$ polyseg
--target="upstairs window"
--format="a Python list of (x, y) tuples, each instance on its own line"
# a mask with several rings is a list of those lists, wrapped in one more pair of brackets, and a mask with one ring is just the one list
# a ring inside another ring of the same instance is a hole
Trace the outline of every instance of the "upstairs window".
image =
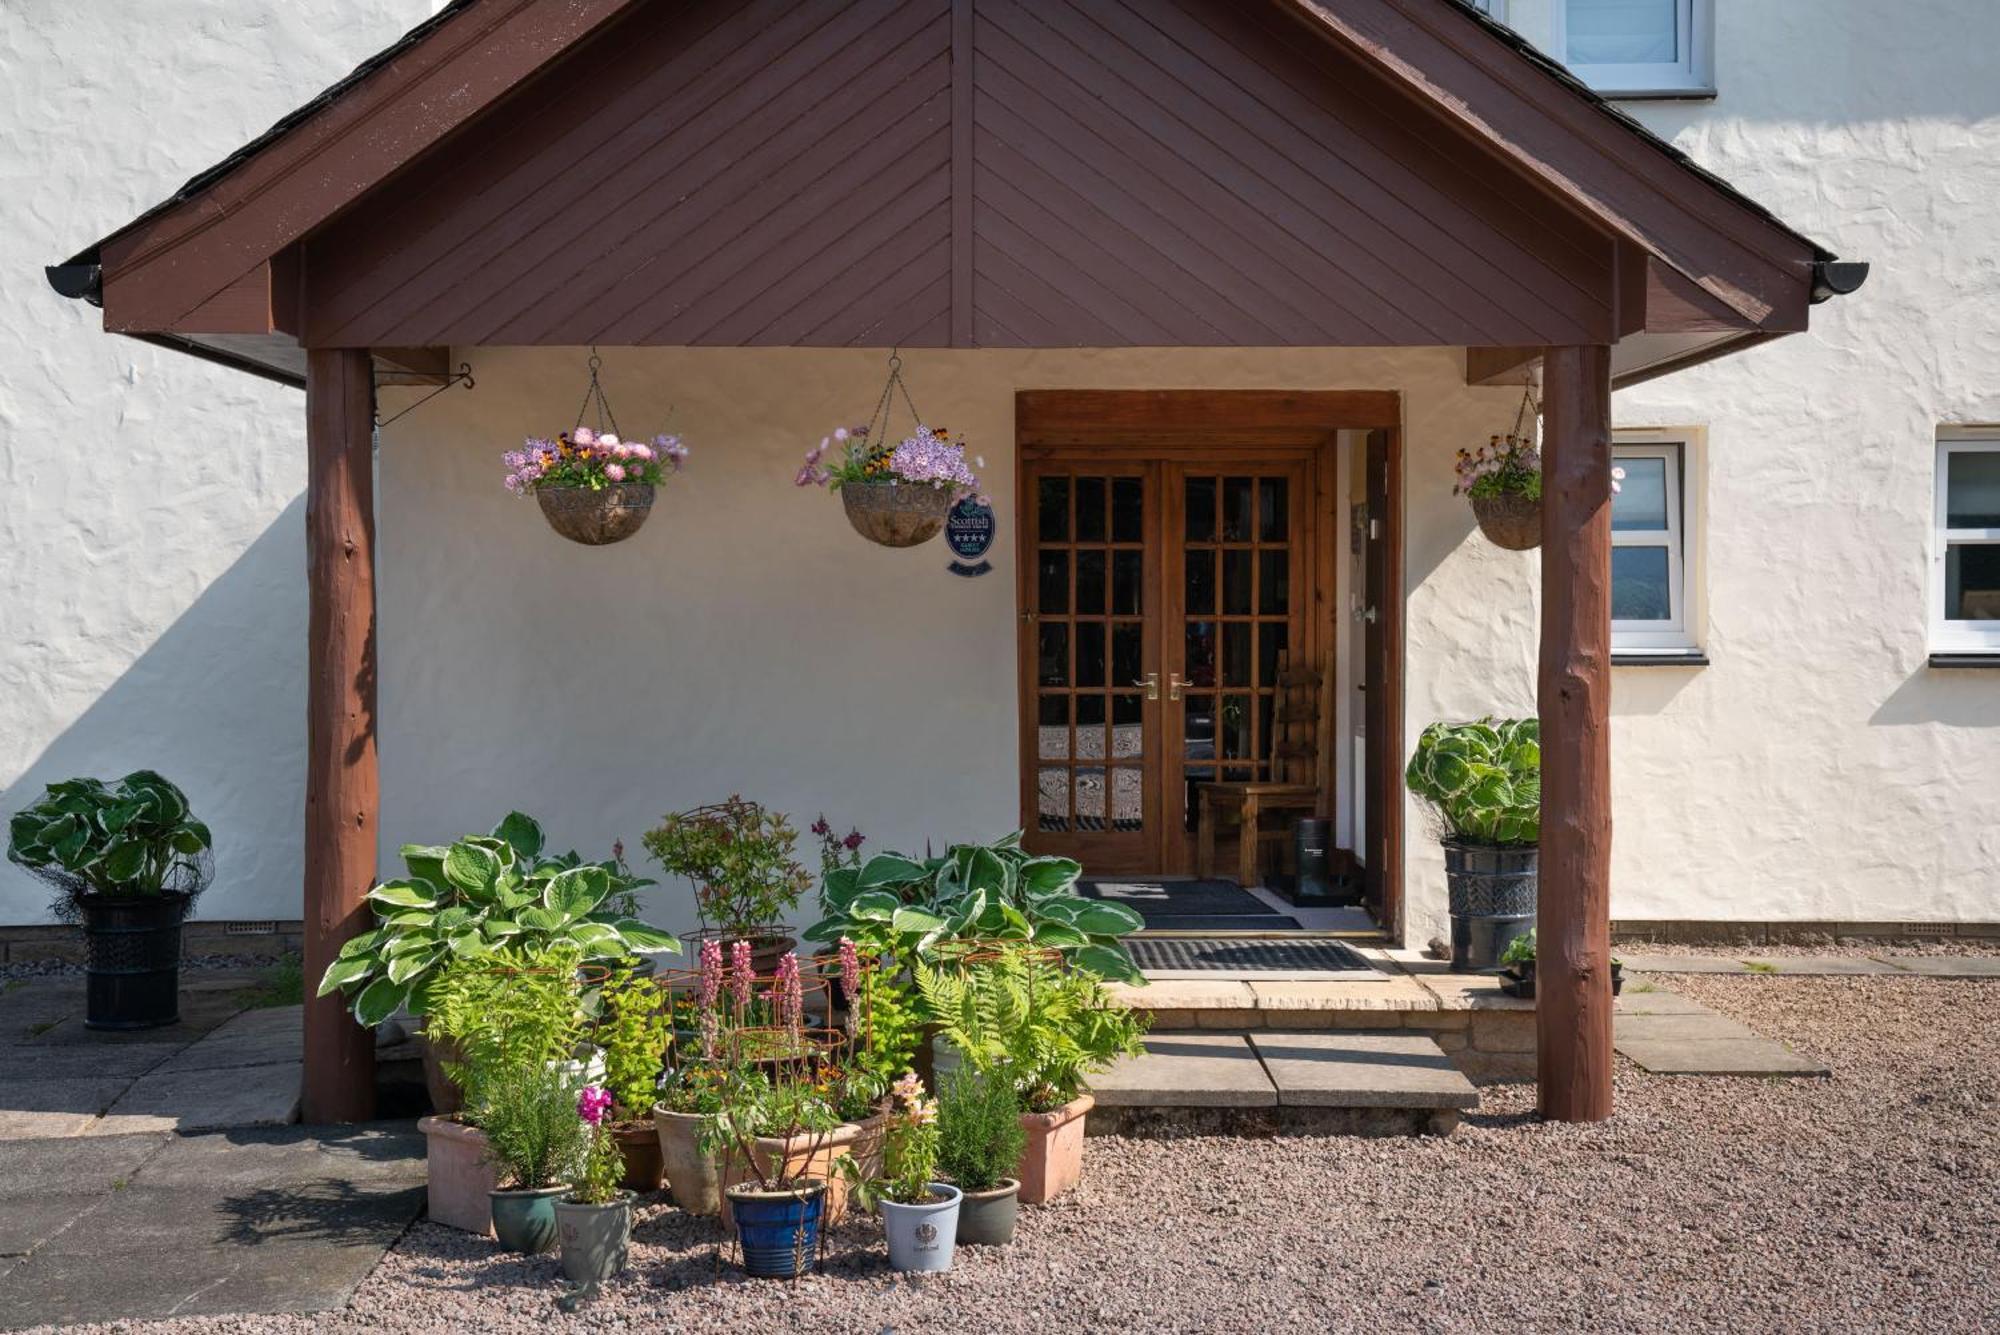
[(2000, 651), (2000, 429), (1985, 434), (1954, 433), (1938, 441), (1932, 620), (1932, 648), (1948, 651)]
[(1558, 56), (1581, 80), (1607, 95), (1697, 95), (1712, 92), (1711, 48), (1712, 0), (1556, 0), (1553, 48)]

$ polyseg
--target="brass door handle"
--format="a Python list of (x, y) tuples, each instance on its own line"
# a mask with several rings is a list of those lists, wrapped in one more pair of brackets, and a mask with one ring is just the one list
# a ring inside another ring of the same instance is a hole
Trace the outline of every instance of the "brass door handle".
[(1134, 686), (1141, 687), (1146, 690), (1148, 700), (1156, 701), (1160, 698), (1159, 687), (1159, 678), (1157, 672), (1148, 672), (1144, 678), (1133, 682)]
[(1177, 672), (1169, 673), (1169, 699), (1173, 701), (1179, 701), (1182, 697), (1183, 688), (1190, 683), (1185, 682)]

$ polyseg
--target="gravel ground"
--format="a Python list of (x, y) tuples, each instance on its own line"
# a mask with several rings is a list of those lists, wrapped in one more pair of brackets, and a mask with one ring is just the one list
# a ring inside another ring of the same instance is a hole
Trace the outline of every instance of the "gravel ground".
[[(183, 972), (195, 972), (274, 967), (287, 957), (271, 955), (202, 954), (181, 957), (180, 967)], [(85, 967), (82, 963), (48, 959), (11, 962), (0, 966), (0, 981), (54, 977), (84, 976)]]
[(1487, 1089), (1484, 1108), (1450, 1139), (1090, 1140), (1084, 1186), (1056, 1206), (1028, 1212), (1013, 1248), (963, 1251), (954, 1273), (921, 1281), (890, 1276), (875, 1227), (861, 1221), (834, 1238), (828, 1274), (790, 1285), (718, 1274), (710, 1234), (670, 1208), (644, 1211), (630, 1272), (596, 1306), (570, 1318), (556, 1313), (556, 1262), (502, 1257), (491, 1244), (427, 1224), (416, 1226), (343, 1311), (312, 1318), (192, 1320), (118, 1329), (164, 1332), (679, 1330), (802, 1331), (1505, 1331), (1811, 1330), (1994, 1331), (2000, 1322), (2000, 984), (1903, 978), (1676, 977), (1675, 987), (1831, 1064), (1831, 1081), (1656, 1078), (1620, 1062), (1618, 1117), (1598, 1127), (1541, 1126), (1526, 1087)]
[(2000, 940), (1972, 938), (1916, 939), (1893, 942), (1851, 942), (1816, 945), (1771, 944), (1724, 947), (1667, 942), (1619, 942), (1613, 946), (1613, 954), (1711, 957), (1733, 959), (1752, 957), (1876, 956), (1899, 955), (1958, 957), (1991, 955), (2000, 952)]

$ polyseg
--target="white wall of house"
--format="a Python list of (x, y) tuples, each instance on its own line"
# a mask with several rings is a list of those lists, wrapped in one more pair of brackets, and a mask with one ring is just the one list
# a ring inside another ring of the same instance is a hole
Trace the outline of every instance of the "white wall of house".
[[(429, 0), (287, 0), (282, 5), (178, 0), (9, 0), (0, 10), (0, 670), (0, 812), (16, 810), (55, 778), (155, 767), (180, 781), (218, 834), (217, 880), (202, 912), (225, 919), (299, 915), (304, 748), (303, 400), (299, 392), (102, 332), (97, 310), (56, 296), (41, 271), (160, 200), (430, 13)], [(0, 924), (42, 921), (46, 894), (18, 869), (0, 861)]]

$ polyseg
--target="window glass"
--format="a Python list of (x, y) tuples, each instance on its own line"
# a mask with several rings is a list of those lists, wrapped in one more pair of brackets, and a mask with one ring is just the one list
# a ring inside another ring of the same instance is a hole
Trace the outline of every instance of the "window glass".
[(1614, 497), (1612, 523), (1613, 531), (1665, 531), (1669, 525), (1667, 478), (1667, 460), (1657, 457), (1627, 457), (1617, 459), (1617, 466), (1624, 470), (1624, 476)]
[(1679, 0), (1567, 0), (1567, 62), (1573, 65), (1673, 65), (1683, 60), (1679, 42)]
[(1652, 546), (1622, 546), (1614, 548), (1612, 555), (1612, 620), (1617, 621), (1668, 621), (1672, 617), (1669, 552), (1667, 548)]
[(1977, 529), (2000, 528), (2000, 451), (1957, 450), (1947, 454), (1946, 527), (1952, 529)]
[(1947, 620), (1990, 621), (2000, 622), (2000, 544), (1965, 544), (1951, 544), (1948, 550), (1945, 565), (1945, 615)]

